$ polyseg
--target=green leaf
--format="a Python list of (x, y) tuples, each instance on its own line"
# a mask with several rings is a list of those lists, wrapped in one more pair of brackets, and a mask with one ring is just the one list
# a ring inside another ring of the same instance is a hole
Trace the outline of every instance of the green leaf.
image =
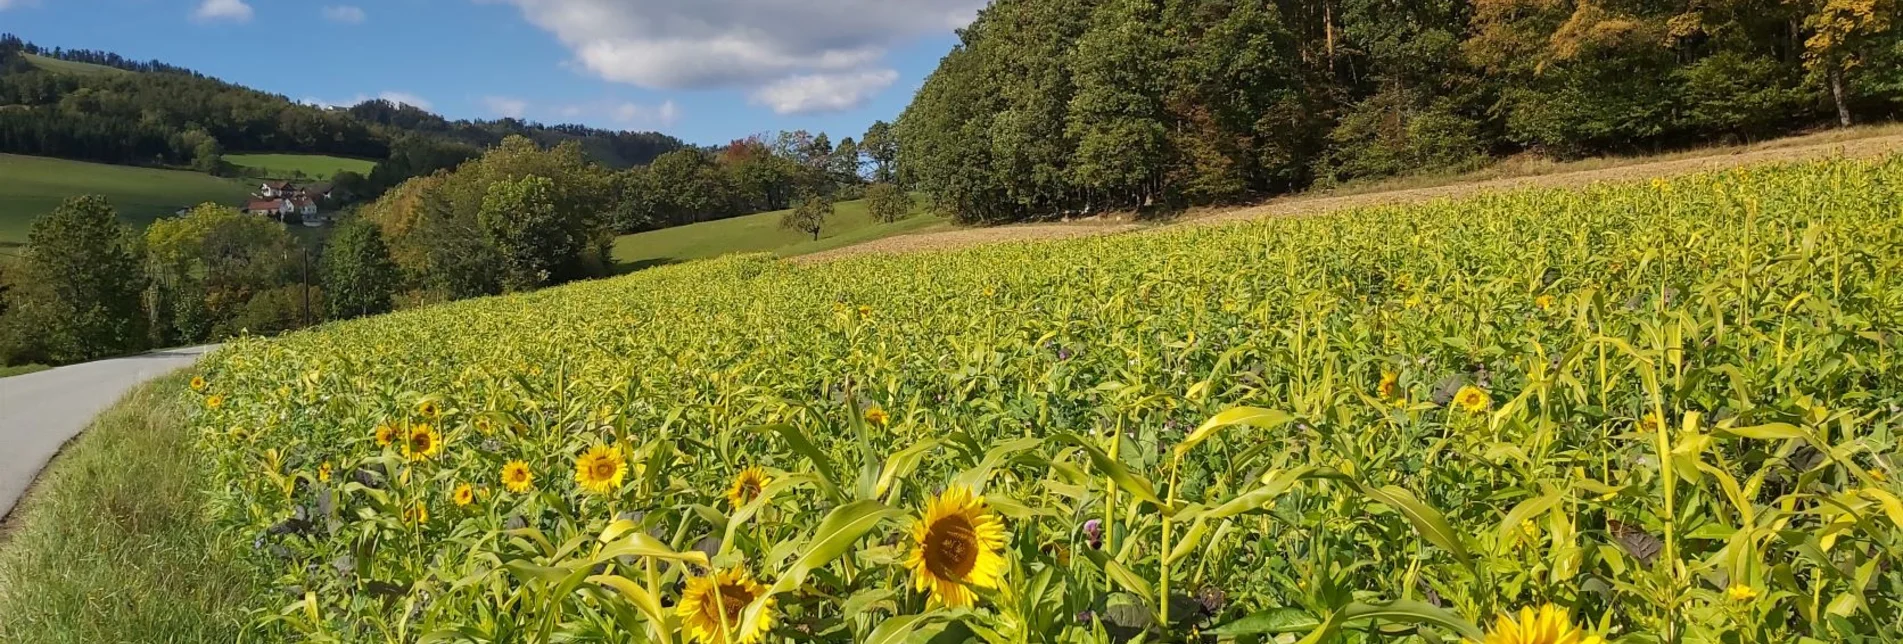
[(1555, 492), (1521, 502), (1508, 512), (1499, 529), (1495, 550), (1497, 552), (1513, 541), (1513, 537), (1522, 523), (1543, 515), (1556, 506), (1561, 501), (1561, 494)]
[(935, 613), (902, 615), (886, 619), (864, 640), (864, 644), (895, 644), (907, 641), (916, 629), (930, 623), (943, 619), (943, 616)]
[(603, 585), (613, 590), (634, 605), (657, 629), (666, 627), (667, 619), (659, 599), (631, 580), (617, 575), (597, 575), (586, 578), (588, 582)]
[(1480, 641), (1485, 639), (1485, 633), (1473, 624), (1444, 609), (1422, 602), (1407, 600), (1397, 600), (1382, 604), (1352, 603), (1338, 612), (1344, 623), (1367, 619), (1375, 619), (1413, 623), (1433, 624), (1450, 629), (1471, 640)]
[(1189, 451), (1221, 430), (1232, 426), (1247, 425), (1265, 429), (1276, 427), (1289, 422), (1293, 419), (1293, 415), (1277, 410), (1272, 410), (1249, 407), (1240, 407), (1224, 411), (1210, 418), (1192, 432), (1180, 443), (1174, 449), (1175, 458), (1180, 459)]
[(1768, 424), (1737, 428), (1717, 427), (1717, 432), (1743, 438), (1762, 440), (1802, 439), (1807, 437), (1808, 433), (1796, 426), (1784, 423)]
[(1309, 478), (1321, 478), (1326, 474), (1333, 474), (1332, 470), (1324, 471), (1313, 466), (1304, 466), (1292, 470), (1271, 472), (1264, 475), (1261, 485), (1235, 497), (1210, 511), (1205, 515), (1211, 519), (1222, 519), (1266, 509), (1277, 498), (1288, 491), (1296, 483)]
[(915, 469), (925, 454), (940, 445), (939, 440), (927, 440), (894, 454), (887, 458), (878, 478), (874, 491), (873, 498), (877, 499), (885, 496), (895, 479), (907, 476)]
[(1244, 635), (1293, 633), (1310, 631), (1320, 626), (1322, 621), (1307, 611), (1291, 607), (1283, 607), (1264, 610), (1206, 631), (1207, 634), (1225, 638), (1231, 638)]
[(748, 428), (755, 433), (773, 433), (779, 435), (793, 450), (811, 461), (820, 474), (819, 482), (823, 490), (836, 499), (846, 500), (840, 489), (842, 483), (835, 464), (827, 453), (816, 445), (805, 432), (790, 424), (779, 423)]
[(777, 594), (797, 589), (811, 572), (844, 554), (862, 536), (880, 523), (901, 513), (876, 501), (864, 500), (838, 507), (828, 514), (803, 544), (794, 560), (779, 572), (779, 577), (774, 585), (748, 605), (744, 612), (738, 632), (754, 632), (764, 611), (764, 600)]
[(1167, 515), (1173, 511), (1156, 493), (1153, 484), (1147, 479), (1133, 473), (1102, 450), (1082, 437), (1069, 433), (1060, 433), (1050, 437), (1049, 441), (1073, 444), (1082, 449), (1087, 455), (1096, 469), (1114, 482), (1121, 488), (1143, 501), (1150, 502)]
[(1041, 438), (1025, 437), (1001, 443), (986, 451), (982, 459), (976, 466), (957, 475), (952, 483), (967, 487), (977, 492), (981, 492), (989, 481), (992, 471), (1014, 454), (1035, 448), (1044, 442)]
[(1357, 481), (1353, 483), (1363, 494), (1373, 500), (1396, 510), (1406, 518), (1424, 538), (1450, 552), (1464, 564), (1471, 566), (1473, 560), (1458, 535), (1441, 513), (1417, 499), (1410, 491), (1396, 486), (1372, 487)]

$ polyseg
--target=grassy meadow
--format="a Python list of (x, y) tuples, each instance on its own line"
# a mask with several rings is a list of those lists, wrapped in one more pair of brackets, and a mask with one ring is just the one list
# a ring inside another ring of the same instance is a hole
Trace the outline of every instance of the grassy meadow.
[(346, 322), (270, 340), (236, 340), (201, 365), (193, 426), (221, 532), (282, 588), (250, 605), (266, 638), (296, 641), (1011, 642), (1874, 642), (1903, 640), (1903, 370), (1896, 347), (1903, 325), (1903, 157), (1752, 168), (1652, 182), (1509, 193), (1226, 226), (795, 265), (758, 254), (658, 268), (619, 278)]
[(0, 643), (81, 644), (100, 642), (237, 642), (249, 620), (245, 605), (266, 600), (252, 568), (237, 561), (237, 547), (217, 541), (219, 532), (206, 522), (212, 484), (186, 423), (190, 407), (182, 375), (143, 385), (104, 413), (51, 464), (11, 516), (0, 545)]
[(233, 165), (248, 176), (286, 178), (300, 172), (306, 177), (317, 180), (327, 180), (340, 171), (350, 171), (367, 176), (376, 165), (376, 161), (314, 154), (229, 154), (224, 157), (226, 162)]
[(737, 253), (771, 252), (783, 257), (815, 252), (890, 236), (947, 227), (945, 220), (926, 214), (922, 207), (912, 217), (889, 223), (880, 223), (870, 218), (863, 200), (838, 202), (834, 215), (827, 219), (817, 242), (809, 235), (780, 227), (780, 218), (788, 211), (775, 211), (621, 236), (616, 241), (612, 256), (620, 265), (629, 270)]
[(51, 72), (81, 74), (126, 74), (131, 72), (113, 67), (81, 62), (69, 61), (43, 56), (26, 53), (25, 57), (37, 67)]
[(247, 183), (194, 172), (132, 167), (39, 157), (0, 154), (0, 221), (0, 246), (24, 244), (32, 221), (56, 207), (69, 197), (86, 194), (101, 194), (109, 199), (127, 223), (141, 226), (159, 217), (172, 215), (177, 209), (209, 201), (234, 206), (249, 194), (250, 188)]

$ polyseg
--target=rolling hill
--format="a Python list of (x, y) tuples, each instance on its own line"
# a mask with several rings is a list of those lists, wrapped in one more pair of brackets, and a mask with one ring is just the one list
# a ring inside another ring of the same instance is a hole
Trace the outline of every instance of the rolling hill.
[(285, 178), (297, 173), (310, 178), (327, 179), (340, 171), (350, 171), (367, 176), (376, 165), (377, 161), (334, 156), (305, 154), (231, 154), (223, 156), (225, 160), (248, 175), (275, 178)]
[(48, 212), (69, 197), (86, 194), (103, 194), (118, 208), (122, 219), (130, 224), (142, 225), (159, 217), (173, 214), (177, 209), (205, 202), (235, 203), (249, 193), (246, 183), (194, 172), (131, 167), (38, 157), (0, 154), (0, 206), (0, 247), (24, 244), (32, 220)]
[(862, 200), (837, 203), (835, 214), (828, 218), (818, 241), (799, 231), (782, 229), (778, 223), (785, 210), (736, 217), (621, 236), (616, 242), (613, 257), (626, 271), (736, 253), (772, 252), (781, 256), (800, 255), (891, 236), (947, 227), (951, 225), (942, 218), (924, 215), (922, 207), (909, 218), (889, 223), (880, 223), (871, 219)]

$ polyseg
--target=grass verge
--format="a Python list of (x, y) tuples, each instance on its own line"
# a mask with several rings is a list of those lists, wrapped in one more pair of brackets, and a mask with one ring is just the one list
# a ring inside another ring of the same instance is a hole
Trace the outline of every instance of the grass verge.
[(0, 377), (6, 377), (27, 374), (45, 370), (49, 368), (47, 365), (28, 363), (30, 364), (0, 366)]
[(0, 534), (0, 642), (68, 643), (117, 642), (237, 642), (248, 619), (244, 612), (262, 588), (240, 562), (216, 544), (215, 530), (206, 516), (208, 486), (205, 467), (188, 434), (184, 376), (175, 375), (140, 386), (102, 414), (51, 463)]

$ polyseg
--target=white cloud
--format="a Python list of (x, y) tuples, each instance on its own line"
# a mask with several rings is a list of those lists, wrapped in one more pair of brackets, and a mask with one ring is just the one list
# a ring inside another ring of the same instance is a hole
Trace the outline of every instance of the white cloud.
[(753, 90), (755, 101), (792, 112), (843, 109), (860, 103), (891, 84), (896, 76), (881, 64), (890, 47), (927, 33), (942, 32), (968, 24), (987, 0), (547, 0), (503, 0), (518, 7), (529, 22), (555, 35), (574, 55), (574, 66), (605, 80), (658, 89), (698, 89), (735, 87)]
[(367, 18), (365, 11), (357, 6), (347, 5), (335, 5), (322, 8), (322, 13), (325, 18), (333, 22), (345, 24), (362, 24)]
[(37, 4), (37, 0), (0, 0), (0, 11), (4, 11), (13, 7), (18, 7), (31, 6)]
[(208, 22), (225, 20), (237, 22), (247, 22), (251, 20), (254, 14), (253, 8), (243, 0), (203, 0), (192, 14), (194, 19), (203, 22)]
[[(413, 94), (397, 91), (386, 91), (379, 93), (376, 97), (393, 103), (404, 104), (426, 110), (432, 109), (432, 104), (427, 100)], [(369, 97), (359, 96), (357, 102), (367, 101)]]
[(613, 108), (614, 119), (625, 125), (656, 126), (671, 126), (678, 120), (679, 112), (677, 105), (671, 100), (667, 100), (657, 106), (650, 106), (633, 103), (621, 103)]
[(899, 76), (895, 70), (879, 70), (834, 74), (813, 74), (790, 77), (764, 86), (751, 95), (752, 102), (766, 106), (779, 114), (788, 114), (839, 111), (856, 108), (895, 82)]
[(528, 102), (517, 98), (497, 96), (484, 97), (483, 102), (490, 112), (498, 116), (510, 118), (522, 118), (528, 110)]

